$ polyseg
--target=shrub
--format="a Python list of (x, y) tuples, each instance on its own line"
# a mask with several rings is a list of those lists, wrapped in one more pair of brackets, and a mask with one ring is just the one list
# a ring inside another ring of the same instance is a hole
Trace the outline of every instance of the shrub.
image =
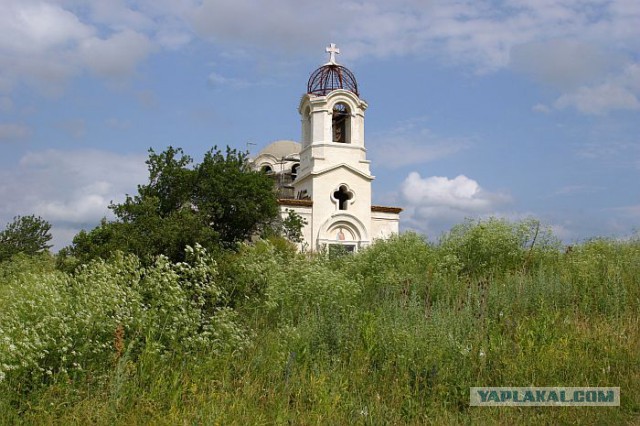
[(0, 289), (0, 379), (13, 379), (14, 383), (37, 383), (58, 373), (67, 374), (78, 373), (88, 368), (96, 372), (103, 371), (127, 350), (137, 352), (140, 347), (152, 348), (156, 353), (175, 352), (188, 355), (204, 350), (216, 353), (245, 347), (249, 342), (248, 331), (239, 325), (234, 310), (224, 306), (223, 290), (216, 284), (216, 264), (203, 248), (186, 248), (188, 263), (172, 263), (162, 256), (158, 257), (153, 265), (143, 268), (135, 256), (119, 254), (109, 261), (97, 260), (80, 267), (73, 276), (56, 270), (31, 272), (28, 259), (24, 261), (22, 271), (11, 270), (2, 274), (7, 280)]
[(344, 258), (340, 268), (346, 269), (350, 275), (363, 282), (366, 300), (373, 304), (392, 295), (397, 296), (402, 295), (407, 296), (412, 292), (417, 291), (423, 295), (428, 282), (432, 277), (434, 270), (435, 262), (433, 245), (427, 242), (423, 236), (410, 232), (399, 235), (394, 235), (388, 240), (380, 240), (356, 255), (358, 256)]
[(440, 264), (445, 267), (457, 267), (462, 274), (468, 275), (485, 276), (491, 274), (501, 274), (512, 271), (521, 270), (539, 263), (541, 259), (558, 253), (559, 243), (549, 229), (543, 228), (537, 220), (531, 219), (513, 223), (503, 219), (492, 218), (476, 221), (469, 219), (463, 223), (455, 226), (440, 239), (439, 250)]

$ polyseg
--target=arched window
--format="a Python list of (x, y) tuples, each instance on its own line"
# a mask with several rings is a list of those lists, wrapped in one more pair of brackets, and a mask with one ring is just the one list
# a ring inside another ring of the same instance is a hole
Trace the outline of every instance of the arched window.
[(351, 113), (348, 105), (342, 102), (334, 104), (332, 116), (332, 134), (333, 142), (344, 143), (350, 143), (350, 123)]
[(291, 169), (291, 173), (292, 181), (295, 181), (296, 177), (297, 178), (300, 165), (301, 164), (297, 163), (293, 165)]
[(302, 128), (303, 135), (302, 136), (303, 140), (302, 141), (304, 145), (311, 142), (312, 137), (311, 114), (311, 107), (306, 107), (303, 112), (303, 115), (302, 119), (303, 123)]
[(267, 174), (271, 174), (273, 171), (272, 167), (269, 165), (265, 165), (261, 167), (261, 171)]

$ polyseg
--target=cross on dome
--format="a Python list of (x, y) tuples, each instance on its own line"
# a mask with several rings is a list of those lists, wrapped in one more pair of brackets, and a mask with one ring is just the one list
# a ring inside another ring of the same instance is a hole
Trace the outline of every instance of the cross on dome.
[(325, 48), (326, 52), (330, 54), (329, 63), (330, 64), (336, 64), (336, 54), (340, 54), (340, 50), (335, 46), (337, 45), (333, 43), (329, 43), (331, 44)]
[(319, 96), (325, 96), (334, 90), (345, 90), (350, 91), (359, 97), (358, 87), (353, 73), (343, 66), (336, 62), (336, 55), (341, 52), (333, 42), (325, 49), (330, 56), (329, 61), (315, 70), (311, 75), (307, 84), (307, 93)]

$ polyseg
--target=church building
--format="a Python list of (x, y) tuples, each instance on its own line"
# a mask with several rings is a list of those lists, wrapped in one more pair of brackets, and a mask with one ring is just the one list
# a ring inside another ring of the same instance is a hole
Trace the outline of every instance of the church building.
[(350, 70), (336, 62), (336, 55), (340, 51), (332, 43), (326, 50), (329, 55), (329, 61), (314, 71), (308, 81), (306, 93), (302, 96), (298, 109), (302, 121), (301, 143), (286, 140), (274, 142), (262, 150), (253, 160), (253, 166), (273, 176), (278, 189), (280, 209), (284, 219), (291, 209), (307, 221), (302, 231), (304, 241), (300, 245), (301, 250), (314, 251), (333, 248), (336, 244), (348, 251), (357, 251), (378, 239), (385, 239), (398, 232), (400, 208), (372, 205), (371, 183), (374, 179), (370, 171), (370, 162), (366, 157), (364, 122), (367, 103), (361, 99), (359, 89), (354, 75)]

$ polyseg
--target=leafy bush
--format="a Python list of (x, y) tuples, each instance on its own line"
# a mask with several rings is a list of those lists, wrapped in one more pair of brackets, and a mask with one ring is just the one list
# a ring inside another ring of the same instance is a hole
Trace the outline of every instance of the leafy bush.
[(224, 306), (224, 293), (216, 283), (216, 264), (203, 248), (197, 246), (186, 250), (189, 263), (171, 263), (161, 255), (152, 266), (142, 267), (136, 257), (119, 254), (109, 261), (99, 260), (80, 267), (73, 276), (59, 271), (31, 272), (28, 260), (23, 260), (22, 270), (13, 269), (2, 274), (6, 280), (0, 290), (0, 380), (10, 377), (16, 382), (35, 383), (57, 373), (78, 373), (88, 368), (101, 371), (128, 350), (133, 350), (145, 346), (159, 353), (174, 351), (187, 354), (204, 350), (218, 352), (241, 348), (250, 343), (247, 331), (239, 325), (234, 311)]
[(389, 297), (406, 296), (416, 291), (423, 295), (428, 282), (433, 276), (435, 264), (435, 250), (432, 244), (428, 243), (423, 236), (410, 232), (399, 235), (394, 235), (388, 240), (379, 240), (356, 256), (343, 258), (339, 267), (348, 270), (349, 275), (355, 277), (363, 282), (367, 301), (374, 304)]
[(57, 373), (66, 373), (96, 366), (109, 361), (113, 353), (114, 332), (119, 326), (131, 331), (139, 314), (139, 299), (130, 287), (130, 277), (135, 271), (135, 262), (130, 258), (121, 258), (112, 263), (97, 262), (85, 268), (74, 278), (57, 271), (42, 273), (27, 272), (16, 274), (5, 284), (2, 296), (4, 304), (0, 318), (0, 341), (5, 342), (0, 348), (0, 375), (10, 374), (21, 378), (28, 383), (37, 381)]
[(441, 238), (439, 245), (439, 251), (442, 264), (450, 268), (457, 269), (463, 274), (470, 276), (477, 275), (501, 274), (527, 268), (534, 264), (539, 264), (541, 258), (558, 253), (559, 242), (553, 235), (549, 229), (542, 228), (539, 222), (533, 219), (513, 223), (503, 219), (492, 218), (476, 221), (469, 219), (463, 223), (455, 226)]

